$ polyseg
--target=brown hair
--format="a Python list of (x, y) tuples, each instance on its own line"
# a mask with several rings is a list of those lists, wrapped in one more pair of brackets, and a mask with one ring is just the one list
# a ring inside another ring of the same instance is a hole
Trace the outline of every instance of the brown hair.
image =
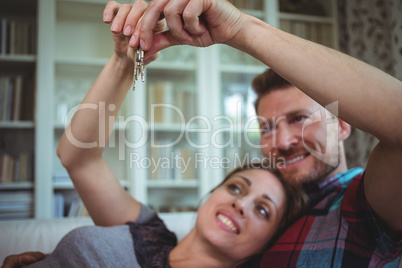
[(291, 86), (292, 84), (283, 78), (272, 69), (269, 68), (269, 69), (258, 75), (253, 79), (252, 83), (252, 87), (254, 91), (257, 95), (257, 98), (254, 104), (254, 107), (257, 114), (258, 105), (262, 97), (271, 92), (275, 90), (278, 90), (285, 89)]
[(275, 242), (291, 224), (299, 218), (303, 212), (307, 209), (309, 202), (307, 194), (303, 190), (299, 185), (290, 182), (284, 179), (278, 169), (270, 167), (269, 163), (263, 161), (261, 162), (255, 162), (247, 163), (243, 165), (236, 168), (227, 174), (222, 182), (217, 186), (210, 192), (221, 186), (231, 177), (235, 174), (242, 171), (256, 168), (265, 170), (275, 175), (282, 185), (285, 191), (286, 199), (286, 204), (283, 218), (282, 218), (274, 235), (267, 243), (267, 248), (273, 245)]

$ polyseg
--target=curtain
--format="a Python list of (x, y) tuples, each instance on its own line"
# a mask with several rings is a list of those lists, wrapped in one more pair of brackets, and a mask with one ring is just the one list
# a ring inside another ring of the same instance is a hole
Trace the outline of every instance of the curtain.
[[(402, 0), (338, 0), (340, 50), (352, 56), (368, 63), (401, 80), (402, 80)], [(346, 155), (349, 167), (361, 166), (365, 167), (369, 155), (372, 150), (378, 141), (372, 136), (353, 127), (352, 133), (349, 139), (345, 141), (345, 147)]]

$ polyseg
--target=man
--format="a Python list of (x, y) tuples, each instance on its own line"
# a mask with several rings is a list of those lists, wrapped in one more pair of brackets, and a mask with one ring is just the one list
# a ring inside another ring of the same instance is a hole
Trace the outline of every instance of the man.
[[(286, 161), (279, 170), (286, 179), (303, 184), (310, 197), (313, 206), (302, 218), (289, 228), (270, 250), (265, 253), (261, 262), (261, 267), (269, 266), (278, 267), (301, 265), (305, 267), (317, 267), (348, 266), (355, 262), (360, 267), (367, 267), (373, 264), (373, 256), (383, 256), (374, 263), (381, 263), (380, 259), (394, 260), (396, 266), (399, 259), (394, 255), (398, 254), (398, 249), (392, 247), (392, 241), (385, 237), (381, 237), (377, 224), (364, 197), (363, 186), (358, 184), (362, 178), (363, 168), (348, 170), (345, 157), (343, 142), (350, 134), (350, 125), (340, 119), (336, 118), (328, 112), (320, 105), (297, 88), (281, 77), (273, 69), (269, 69), (253, 80), (252, 86), (258, 97), (255, 103), (255, 109), (260, 120), (262, 153), (267, 156), (271, 154)], [(336, 104), (332, 107), (336, 111)]]

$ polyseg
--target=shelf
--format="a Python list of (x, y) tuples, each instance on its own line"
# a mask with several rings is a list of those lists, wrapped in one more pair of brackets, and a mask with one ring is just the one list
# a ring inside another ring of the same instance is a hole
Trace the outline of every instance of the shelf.
[[(53, 182), (53, 189), (56, 190), (73, 190), (75, 189), (72, 182), (70, 181), (67, 181), (63, 182)], [(128, 182), (123, 180), (120, 180), (121, 185), (126, 188), (128, 187)]]
[(299, 21), (310, 22), (326, 24), (331, 24), (334, 22), (333, 18), (329, 17), (320, 16), (306, 15), (290, 13), (280, 13), (279, 15), (279, 19), (282, 19), (294, 21)]
[(0, 61), (3, 62), (16, 62), (27, 63), (31, 63), (35, 62), (37, 58), (36, 55), (25, 55), (11, 54), (8, 54), (4, 55), (0, 55)]
[[(127, 126), (127, 123), (126, 125), (122, 122), (116, 122), (114, 126), (114, 131), (122, 131), (126, 130)], [(54, 123), (53, 127), (55, 131), (64, 131), (65, 129), (65, 125), (62, 123)], [(1, 129), (1, 124), (0, 127)]]
[(261, 73), (265, 71), (267, 67), (265, 66), (260, 66), (242, 65), (243, 66), (237, 65), (228, 65), (224, 64), (226, 65), (221, 65), (221, 67), (220, 69), (222, 73), (230, 73), (237, 74), (235, 73), (250, 74), (257, 74)]
[(107, 58), (68, 58), (58, 57), (55, 62), (57, 64), (64, 65), (68, 65), (87, 66), (94, 66), (103, 67), (107, 63), (109, 59)]
[(198, 180), (194, 179), (178, 180), (153, 180), (149, 179), (147, 183), (149, 189), (150, 188), (195, 188), (199, 186)]
[[(89, 66), (98, 66), (102, 67), (108, 62), (109, 58), (96, 58), (92, 57), (84, 58), (73, 58), (67, 57), (69, 58), (58, 57), (55, 61), (56, 64), (65, 65)], [(174, 71), (182, 71), (191, 72), (196, 70), (196, 65), (191, 63), (175, 63), (177, 62), (172, 63), (160, 61), (161, 62), (155, 62), (146, 67), (146, 69), (153, 70), (160, 70), (167, 71), (165, 70)]]
[(264, 19), (264, 12), (260, 10), (256, 10), (244, 9), (246, 10), (241, 10), (245, 13), (252, 16), (260, 19)]
[[(105, 6), (108, 0), (58, 0), (58, 2), (71, 3), (82, 3), (99, 4), (105, 4)], [(123, 1), (118, 1), (121, 2)]]
[(0, 129), (29, 129), (34, 128), (34, 123), (30, 121), (0, 121)]
[(33, 183), (31, 182), (14, 182), (12, 183), (0, 183), (0, 190), (22, 190), (29, 189), (27, 190), (33, 189)]
[(157, 61), (153, 63), (146, 67), (146, 69), (153, 70), (172, 71), (178, 71), (193, 72), (195, 69), (196, 71), (196, 65), (193, 63), (187, 63), (173, 62)]
[(186, 124), (183, 125), (179, 123), (174, 124), (154, 123), (155, 124), (149, 123), (151, 125), (148, 129), (149, 132), (153, 132), (151, 131), (158, 132), (198, 132), (199, 130), (199, 126), (195, 125), (193, 125), (192, 123), (191, 128)]

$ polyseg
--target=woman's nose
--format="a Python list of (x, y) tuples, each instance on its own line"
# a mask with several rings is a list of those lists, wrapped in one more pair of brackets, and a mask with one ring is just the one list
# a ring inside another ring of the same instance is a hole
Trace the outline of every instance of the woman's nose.
[(232, 206), (237, 214), (241, 217), (245, 217), (245, 209), (241, 201), (237, 200), (232, 203)]

